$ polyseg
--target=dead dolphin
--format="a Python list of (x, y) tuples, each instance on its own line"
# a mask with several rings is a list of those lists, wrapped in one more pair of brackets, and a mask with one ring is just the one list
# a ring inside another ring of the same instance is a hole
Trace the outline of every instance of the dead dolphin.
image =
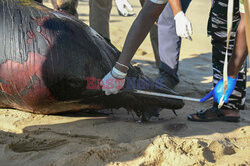
[(0, 0), (0, 67), (0, 107), (5, 108), (13, 108), (28, 112), (44, 114), (53, 114), (72, 110), (118, 108), (122, 107), (135, 110), (140, 117), (146, 110), (154, 110), (157, 108), (180, 109), (185, 105), (182, 100), (137, 94), (133, 91), (139, 87), (144, 90), (172, 94), (176, 94), (163, 85), (148, 78), (138, 69), (130, 65), (125, 87), (120, 93), (116, 95), (106, 96), (103, 91), (99, 89), (99, 80), (111, 70), (120, 54), (118, 50), (88, 26), (75, 18), (50, 9), (32, 0)]

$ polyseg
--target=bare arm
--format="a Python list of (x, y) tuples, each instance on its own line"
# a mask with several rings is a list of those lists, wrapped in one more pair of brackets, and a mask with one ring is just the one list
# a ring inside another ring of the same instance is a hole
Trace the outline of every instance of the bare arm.
[(239, 25), (237, 31), (236, 39), (233, 53), (231, 58), (230, 59), (228, 67), (228, 73), (230, 77), (235, 78), (236, 78), (238, 74), (240, 69), (244, 62), (247, 56), (247, 44), (246, 40), (245, 23), (244, 14), (241, 13), (241, 20)]
[[(151, 27), (156, 20), (159, 16), (164, 8), (166, 4), (156, 4), (150, 1), (147, 1), (144, 5), (141, 11), (134, 22), (130, 29), (125, 42), (121, 55), (118, 61), (118, 62), (127, 66), (128, 66), (136, 51), (139, 47), (147, 35), (150, 30)], [(169, 0), (171, 6), (176, 15), (177, 11), (181, 11), (180, 3), (179, 0)], [(126, 73), (126, 68), (119, 66), (121, 65), (116, 65), (115, 67), (119, 70)]]
[(169, 3), (172, 9), (174, 16), (179, 12), (182, 11), (181, 5), (181, 1), (179, 0), (169, 0)]

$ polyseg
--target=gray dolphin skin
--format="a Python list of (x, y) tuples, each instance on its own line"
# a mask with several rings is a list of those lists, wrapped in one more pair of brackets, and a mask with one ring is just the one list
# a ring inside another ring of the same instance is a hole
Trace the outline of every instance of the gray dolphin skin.
[(135, 111), (139, 117), (150, 112), (150, 118), (159, 108), (176, 109), (183, 108), (184, 104), (183, 100), (135, 93), (136, 90), (141, 90), (175, 95), (177, 94), (160, 83), (152, 80), (143, 74), (139, 68), (130, 65), (124, 88), (121, 92), (115, 95), (106, 96), (99, 86), (100, 81), (112, 68), (119, 57), (121, 53), (115, 47), (83, 22), (74, 17), (59, 11), (55, 11), (46, 7), (39, 3), (32, 0), (0, 0), (0, 7), (0, 108), (12, 108), (34, 113), (45, 114), (53, 114), (62, 112), (88, 109), (89, 110), (95, 110), (113, 108), (124, 108)]

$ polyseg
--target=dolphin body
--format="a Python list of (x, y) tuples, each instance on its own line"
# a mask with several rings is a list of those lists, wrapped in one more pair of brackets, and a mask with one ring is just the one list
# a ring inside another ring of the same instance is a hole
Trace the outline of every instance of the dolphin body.
[(184, 105), (183, 100), (139, 94), (135, 93), (135, 89), (142, 89), (146, 91), (157, 92), (169, 94), (177, 94), (158, 82), (152, 80), (147, 77), (137, 68), (130, 65), (126, 81), (125, 88), (119, 93), (115, 95), (106, 96), (99, 86), (99, 80), (105, 76), (112, 68), (120, 56), (120, 52), (110, 43), (88, 26), (81, 21), (64, 13), (55, 11), (46, 7), (39, 3), (32, 0), (0, 0), (0, 7), (0, 107), (5, 108), (13, 108), (29, 112), (43, 114), (52, 114), (69, 111), (84, 110), (82, 109), (94, 110), (123, 107), (127, 109), (133, 110), (141, 117), (149, 112), (153, 112), (159, 108), (176, 109), (181, 109)]

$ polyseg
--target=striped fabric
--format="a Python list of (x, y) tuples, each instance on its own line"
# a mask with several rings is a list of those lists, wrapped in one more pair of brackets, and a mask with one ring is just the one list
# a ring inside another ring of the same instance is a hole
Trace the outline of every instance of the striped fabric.
[[(223, 76), (223, 69), (226, 50), (227, 28), (227, 8), (228, 0), (214, 0), (210, 13), (208, 25), (208, 33), (212, 38), (211, 44), (212, 43), (212, 53), (213, 73), (214, 87)], [(229, 99), (229, 103), (225, 104), (222, 109), (228, 109), (239, 110), (244, 109), (246, 94), (246, 78), (247, 62), (242, 67), (239, 74), (239, 78), (237, 82), (236, 87), (233, 93)], [(234, 10), (233, 25), (233, 29), (231, 35), (230, 43), (229, 48), (229, 58), (231, 57), (234, 45), (237, 27), (239, 23), (240, 19), (239, 6), (239, 0), (235, 0), (234, 4), (235, 4)], [(213, 104), (217, 107), (217, 102)]]

